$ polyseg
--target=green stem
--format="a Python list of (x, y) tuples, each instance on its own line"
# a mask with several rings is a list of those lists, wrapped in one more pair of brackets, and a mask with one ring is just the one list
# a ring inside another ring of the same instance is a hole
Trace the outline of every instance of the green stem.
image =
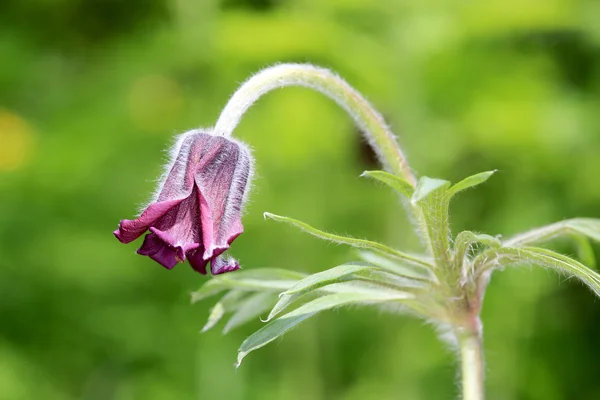
[(462, 384), (463, 400), (484, 400), (484, 359), (481, 333), (481, 329), (475, 329), (461, 335), (459, 339), (460, 343), (462, 370)]
[(407, 180), (412, 186), (416, 185), (416, 180), (410, 169), (405, 156), (396, 141), (395, 137), (388, 127), (380, 114), (354, 89), (345, 81), (329, 70), (312, 66), (308, 64), (280, 64), (262, 70), (245, 82), (233, 95), (223, 110), (214, 128), (215, 133), (226, 136), (230, 136), (246, 110), (264, 94), (275, 89), (290, 86), (303, 86), (319, 91), (337, 102), (351, 115), (368, 140), (386, 169)]

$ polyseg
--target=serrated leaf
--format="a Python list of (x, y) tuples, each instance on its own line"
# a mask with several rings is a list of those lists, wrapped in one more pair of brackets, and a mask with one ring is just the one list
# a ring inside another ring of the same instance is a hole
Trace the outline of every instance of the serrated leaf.
[(252, 291), (261, 290), (280, 292), (286, 290), (293, 285), (300, 279), (304, 278), (306, 275), (285, 269), (265, 268), (257, 269), (243, 270), (232, 272), (214, 277), (208, 281), (198, 290), (192, 293), (191, 298), (192, 303), (210, 297), (228, 289), (248, 290)]
[(449, 195), (452, 197), (457, 193), (466, 189), (476, 186), (485, 182), (498, 170), (491, 170), (493, 171), (488, 171), (469, 176), (451, 187), (450, 187), (449, 191)]
[(270, 218), (276, 221), (288, 223), (297, 227), (307, 233), (319, 238), (341, 244), (344, 244), (363, 249), (367, 249), (373, 251), (392, 257), (400, 259), (423, 266), (427, 268), (433, 268), (428, 263), (418, 258), (391, 248), (377, 242), (374, 242), (362, 239), (357, 239), (328, 233), (317, 229), (303, 222), (290, 218), (277, 215), (266, 212), (264, 214), (265, 218)]
[(505, 245), (512, 247), (528, 245), (536, 243), (542, 243), (565, 235), (574, 234), (578, 234), (583, 235), (593, 240), (600, 242), (600, 219), (584, 218), (576, 218), (555, 223), (526, 232), (515, 236), (505, 241)]
[(430, 178), (425, 176), (420, 178), (417, 185), (411, 198), (411, 203), (415, 204), (421, 201), (433, 193), (441, 188), (450, 186), (450, 182), (442, 179)]
[(224, 334), (254, 319), (258, 319), (260, 315), (269, 311), (277, 301), (279, 295), (272, 293), (258, 293), (248, 297), (234, 313), (228, 321), (223, 331)]
[(378, 171), (366, 171), (361, 174), (362, 177), (368, 177), (379, 181), (389, 186), (407, 198), (410, 199), (414, 192), (414, 188), (409, 182), (402, 178), (384, 171), (376, 170)]
[(411, 297), (411, 295), (397, 292), (374, 292), (370, 293), (343, 293), (331, 294), (320, 297), (305, 304), (285, 315), (271, 322), (261, 329), (253, 334), (244, 341), (239, 349), (237, 366), (239, 366), (245, 356), (251, 352), (260, 348), (273, 341), (303, 321), (321, 311), (351, 304), (364, 303), (376, 303), (403, 300)]
[(241, 291), (232, 290), (223, 296), (221, 300), (215, 304), (212, 308), (207, 321), (201, 332), (205, 332), (215, 326), (226, 313), (231, 311), (237, 307), (241, 299), (247, 295), (247, 292)]
[(454, 260), (458, 265), (462, 264), (464, 257), (470, 246), (471, 246), (475, 243), (481, 243), (488, 247), (497, 248), (501, 246), (501, 242), (498, 238), (485, 234), (481, 234), (475, 233), (471, 231), (463, 231), (458, 234), (455, 241), (454, 248)]
[(511, 247), (503, 247), (494, 251), (497, 255), (513, 263), (522, 263), (533, 264), (554, 269), (558, 271), (577, 278), (587, 285), (596, 295), (600, 296), (600, 274), (577, 261), (571, 258), (556, 252), (547, 249), (535, 247), (521, 247), (517, 248)]

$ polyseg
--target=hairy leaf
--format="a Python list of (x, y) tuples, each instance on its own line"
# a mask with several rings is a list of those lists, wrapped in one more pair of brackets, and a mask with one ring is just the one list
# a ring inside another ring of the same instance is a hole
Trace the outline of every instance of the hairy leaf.
[(380, 181), (394, 189), (407, 198), (410, 199), (413, 194), (414, 190), (413, 186), (409, 182), (402, 178), (384, 171), (376, 170), (378, 171), (366, 171), (361, 174), (362, 177), (368, 177)]
[(545, 227), (536, 228), (532, 230), (515, 236), (505, 241), (504, 244), (511, 247), (523, 246), (537, 243), (541, 243), (563, 236), (571, 234), (577, 234), (582, 235), (596, 241), (600, 242), (600, 219), (584, 218), (576, 218), (554, 223)]
[(425, 268), (411, 264), (405, 263), (399, 263), (372, 251), (364, 250), (358, 252), (360, 258), (370, 264), (376, 266), (400, 276), (405, 276), (403, 277), (419, 280), (429, 280), (431, 277), (430, 271)]
[[(335, 291), (346, 286), (331, 286), (331, 284), (349, 281), (359, 281), (394, 289), (407, 290), (425, 287), (423, 282), (416, 281), (383, 271), (375, 267), (366, 265), (354, 264), (344, 264), (309, 276), (301, 280), (288, 290), (280, 294), (279, 300), (270, 313), (267, 320), (270, 320), (303, 295), (324, 287), (324, 290)], [(377, 289), (377, 286), (367, 286), (366, 290)], [(356, 291), (360, 286), (350, 286), (352, 291)]]
[(522, 247), (516, 248), (512, 247), (503, 247), (494, 251), (500, 258), (500, 265), (505, 264), (507, 260), (510, 263), (516, 263), (533, 264), (554, 269), (558, 271), (577, 278), (587, 285), (596, 295), (600, 296), (600, 274), (577, 261), (571, 258), (556, 252), (547, 249), (535, 247)]
[(226, 313), (232, 311), (239, 305), (242, 298), (246, 296), (248, 292), (233, 290), (223, 296), (220, 301), (215, 304), (212, 308), (207, 321), (201, 332), (205, 332), (215, 326)]
[(450, 243), (451, 237), (449, 223), (449, 202), (448, 189), (451, 183), (444, 180), (422, 177), (419, 181), (411, 201), (420, 207), (425, 225), (426, 238), (428, 243), (429, 249), (435, 259), (437, 267), (450, 269)]
[(374, 291), (370, 293), (359, 292), (355, 293), (345, 293), (329, 294), (311, 301), (271, 322), (261, 329), (253, 334), (244, 341), (239, 349), (237, 366), (239, 366), (246, 355), (253, 351), (262, 347), (276, 339), (306, 319), (321, 311), (333, 308), (351, 304), (377, 303), (403, 300), (411, 297), (413, 295), (397, 292), (380, 292)]
[(262, 290), (279, 292), (286, 290), (293, 285), (299, 280), (305, 277), (306, 275), (291, 271), (282, 269), (266, 268), (257, 269), (243, 270), (232, 272), (214, 277), (208, 281), (198, 290), (191, 294), (191, 299), (192, 303), (210, 297), (228, 289), (234, 289), (250, 291)]
[(418, 258), (391, 248), (379, 243), (362, 239), (358, 239), (336, 235), (319, 230), (303, 222), (293, 219), (266, 212), (264, 214), (265, 218), (270, 218), (276, 221), (289, 223), (314, 236), (319, 238), (341, 244), (344, 244), (359, 248), (371, 250), (392, 257), (410, 262), (430, 268), (433, 268), (428, 263)]
[(277, 301), (278, 297), (276, 293), (260, 292), (262, 293), (257, 293), (248, 297), (234, 313), (228, 321), (223, 331), (224, 334), (254, 319), (258, 319), (260, 315), (269, 311)]
[(471, 246), (476, 243), (481, 243), (489, 247), (496, 248), (501, 247), (501, 242), (498, 238), (485, 234), (481, 234), (475, 233), (471, 231), (463, 231), (458, 234), (455, 241), (454, 246), (454, 260), (459, 266), (461, 262), (462, 263), (465, 256)]
[(447, 188), (450, 186), (450, 182), (442, 179), (430, 178), (425, 176), (420, 178), (412, 196), (411, 201), (414, 205), (429, 196), (433, 193), (444, 187)]
[(453, 196), (459, 192), (486, 182), (497, 170), (491, 170), (493, 171), (488, 171), (476, 174), (468, 177), (457, 183), (450, 188), (448, 193), (451, 198)]

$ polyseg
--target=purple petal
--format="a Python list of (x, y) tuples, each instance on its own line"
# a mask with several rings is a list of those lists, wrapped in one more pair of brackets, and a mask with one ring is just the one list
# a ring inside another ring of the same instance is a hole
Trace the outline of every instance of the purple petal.
[(143, 244), (138, 250), (138, 254), (148, 256), (169, 270), (173, 268), (181, 259), (178, 259), (176, 249), (168, 245), (154, 233), (150, 233), (145, 236)]
[(241, 267), (235, 259), (228, 257), (223, 257), (219, 256), (215, 257), (211, 260), (211, 271), (213, 275), (216, 275), (237, 270)]
[(116, 238), (123, 243), (129, 243), (141, 236), (155, 221), (164, 215), (175, 206), (185, 199), (173, 199), (151, 204), (141, 215), (140, 217), (134, 220), (122, 220), (119, 225), (118, 229), (113, 232)]
[(198, 249), (198, 250), (190, 252), (187, 255), (189, 262), (193, 269), (202, 274), (205, 275), (207, 274), (207, 268), (208, 261), (203, 258), (203, 253), (202, 249)]

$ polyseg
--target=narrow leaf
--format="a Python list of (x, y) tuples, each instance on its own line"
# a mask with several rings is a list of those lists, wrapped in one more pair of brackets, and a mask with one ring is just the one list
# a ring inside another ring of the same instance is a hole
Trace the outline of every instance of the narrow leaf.
[[(363, 250), (358, 252), (359, 257), (366, 262), (370, 264), (400, 276), (405, 276), (403, 277), (419, 280), (429, 280), (431, 275), (428, 269), (418, 266), (406, 263), (399, 263), (372, 251)], [(428, 261), (422, 260), (426, 262)]]
[(266, 212), (264, 214), (265, 218), (270, 218), (276, 221), (289, 223), (314, 236), (319, 238), (341, 244), (344, 244), (359, 248), (371, 250), (392, 257), (400, 259), (430, 268), (433, 268), (428, 263), (418, 258), (391, 248), (379, 243), (362, 239), (358, 239), (336, 235), (319, 230), (303, 222), (293, 219)]
[(563, 236), (571, 234), (579, 234), (587, 237), (593, 240), (600, 242), (600, 219), (584, 218), (576, 218), (555, 223), (544, 227), (536, 228), (532, 230), (515, 236), (507, 240), (504, 244), (511, 247), (529, 245), (537, 243), (542, 243)]
[(471, 246), (476, 243), (481, 243), (489, 247), (496, 248), (501, 247), (501, 242), (498, 238), (485, 234), (478, 234), (471, 231), (463, 231), (458, 234), (455, 241), (454, 248), (454, 260), (458, 265), (462, 264), (465, 255), (468, 251)]
[(322, 286), (339, 281), (345, 277), (357, 272), (369, 269), (376, 269), (373, 267), (368, 265), (352, 264), (343, 264), (321, 272), (310, 275), (299, 281), (293, 286), (282, 294), (293, 294), (313, 289), (317, 287)]
[[(338, 293), (349, 289), (354, 292), (366, 289), (367, 291), (387, 289), (406, 291), (411, 291), (417, 289), (423, 289), (425, 284), (421, 282), (398, 276), (371, 266), (344, 264), (325, 271), (308, 276), (286, 291), (280, 294), (279, 300), (275, 305), (268, 316), (267, 321), (272, 319), (297, 300), (302, 297), (317, 290), (321, 289), (328, 292)], [(341, 282), (363, 282), (365, 286), (360, 284), (350, 285), (340, 285)]]
[(493, 171), (488, 171), (480, 173), (470, 176), (466, 178), (449, 188), (449, 195), (453, 196), (457, 193), (466, 189), (476, 186), (485, 182), (498, 170), (491, 170)]
[(449, 223), (449, 202), (448, 189), (451, 183), (444, 180), (422, 177), (419, 181), (411, 202), (415, 205), (419, 207), (422, 213), (424, 224), (424, 231), (429, 249), (435, 260), (436, 267), (443, 268), (451, 268), (450, 249), (451, 234)]
[(285, 315), (271, 322), (261, 329), (253, 334), (244, 341), (239, 349), (238, 356), (237, 366), (239, 366), (246, 355), (253, 351), (262, 347), (276, 339), (306, 319), (321, 311), (345, 305), (361, 303), (374, 303), (403, 300), (411, 297), (411, 295), (402, 293), (384, 292), (382, 293), (374, 292), (372, 293), (346, 293), (332, 294), (321, 297), (307, 303)]
[(443, 187), (450, 187), (450, 182), (445, 180), (433, 178), (425, 177), (425, 176), (420, 178), (411, 199), (411, 203), (415, 204), (429, 196), (433, 192)]
[(304, 278), (306, 275), (289, 270), (269, 268), (243, 270), (232, 272), (214, 277), (208, 281), (198, 290), (191, 294), (191, 299), (192, 303), (210, 297), (228, 289), (234, 289), (256, 291), (256, 290), (283, 291), (294, 285), (300, 279)]
[(503, 247), (496, 250), (496, 254), (503, 258), (515, 263), (522, 263), (533, 264), (554, 269), (558, 271), (577, 278), (587, 285), (596, 295), (600, 296), (600, 274), (577, 261), (571, 258), (561, 254), (544, 248), (531, 247), (515, 248)]
[(584, 264), (590, 267), (596, 267), (596, 261), (595, 257), (594, 250), (588, 238), (582, 235), (575, 234), (571, 234), (570, 236), (574, 242), (577, 250), (577, 258)]
[(414, 187), (407, 181), (402, 178), (384, 171), (377, 170), (375, 171), (366, 171), (361, 174), (361, 177), (368, 177), (380, 181), (394, 189), (407, 198), (410, 199), (414, 191)]
[(220, 320), (226, 313), (231, 311), (236, 308), (242, 298), (247, 295), (247, 292), (242, 291), (232, 290), (222, 297), (222, 299), (213, 306), (209, 315), (207, 322), (201, 331), (202, 333), (207, 331), (216, 325)]
[(269, 311), (274, 305), (278, 298), (277, 294), (271, 293), (266, 293), (262, 292), (249, 296), (235, 312), (228, 321), (223, 331), (224, 334), (254, 319), (258, 319), (260, 315)]

